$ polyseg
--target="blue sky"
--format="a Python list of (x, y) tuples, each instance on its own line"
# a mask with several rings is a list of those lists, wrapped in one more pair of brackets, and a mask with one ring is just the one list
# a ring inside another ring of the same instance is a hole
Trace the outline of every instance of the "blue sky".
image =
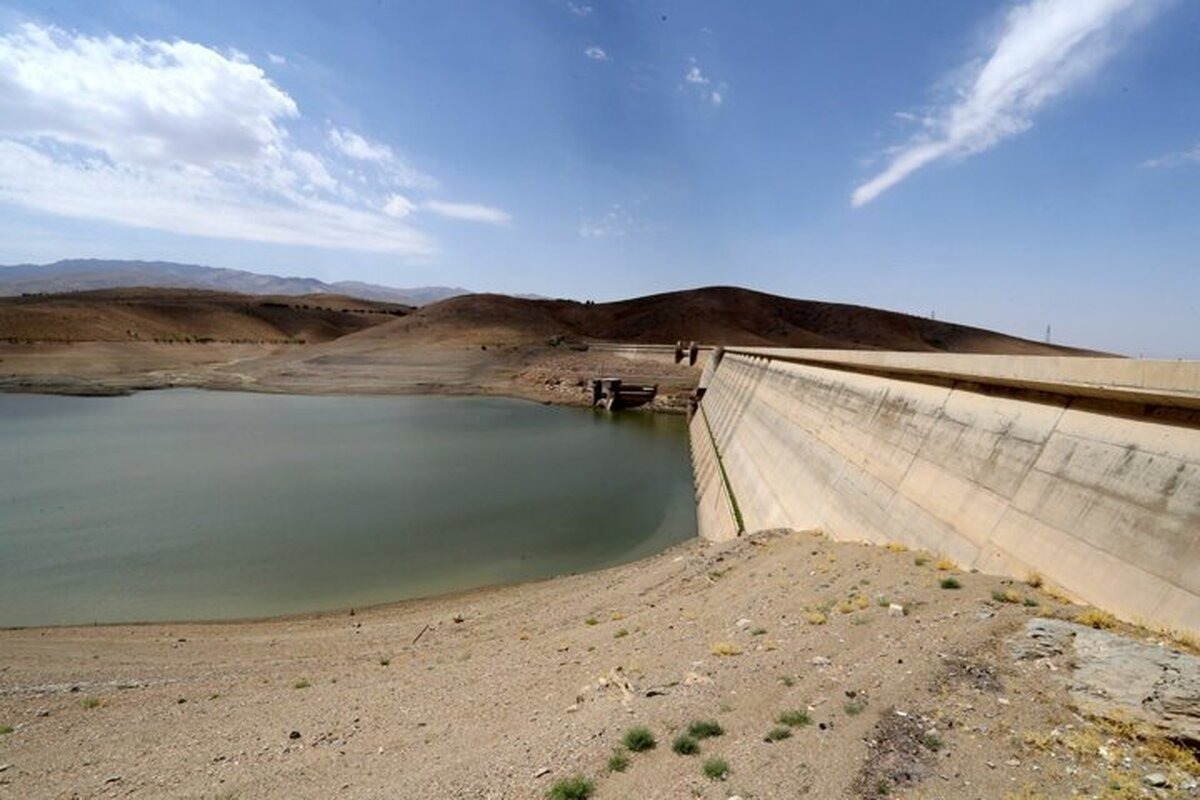
[(72, 2), (0, 4), (0, 264), (74, 257), (151, 258), (400, 286), (440, 284), (601, 300), (707, 284), (737, 284), (793, 296), (868, 304), (1041, 338), (1051, 324), (1053, 340), (1156, 357), (1200, 357), (1200, 4), (1178, 0), (1026, 0), (1017, 3), (949, 2), (672, 3), (529, 0), (522, 2)]

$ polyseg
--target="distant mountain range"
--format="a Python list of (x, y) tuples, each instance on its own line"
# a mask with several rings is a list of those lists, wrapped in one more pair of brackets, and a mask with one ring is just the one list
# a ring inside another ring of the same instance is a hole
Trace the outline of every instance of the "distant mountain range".
[(25, 264), (0, 267), (0, 296), (42, 293), (53, 293), (127, 287), (162, 287), (202, 289), (250, 294), (275, 295), (338, 294), (359, 298), (418, 306), (469, 293), (467, 289), (441, 286), (406, 288), (397, 288), (354, 281), (325, 282), (318, 279), (260, 274), (247, 271), (156, 261), (79, 259), (59, 261), (43, 265)]

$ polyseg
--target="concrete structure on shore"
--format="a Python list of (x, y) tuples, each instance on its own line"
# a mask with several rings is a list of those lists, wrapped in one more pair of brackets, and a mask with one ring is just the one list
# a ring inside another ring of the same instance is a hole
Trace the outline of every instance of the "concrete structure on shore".
[(1139, 623), (1200, 634), (1200, 362), (1064, 357), (947, 355), (888, 352), (727, 348), (707, 357), (690, 426), (701, 536), (717, 541), (769, 528), (819, 528), (835, 539), (902, 544), (948, 557), (965, 568), (1026, 579), (1035, 573), (1068, 595)]

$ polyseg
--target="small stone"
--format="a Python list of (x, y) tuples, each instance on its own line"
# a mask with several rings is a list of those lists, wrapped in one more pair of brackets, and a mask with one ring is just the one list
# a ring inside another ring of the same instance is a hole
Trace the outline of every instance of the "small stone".
[(535, 772), (533, 777), (536, 779), (544, 776), (548, 774), (552, 771), (551, 768), (543, 767)]
[(289, 738), (294, 740), (301, 738), (301, 732), (294, 730), (289, 733)]
[(43, 708), (36, 711), (36, 717), (46, 717), (50, 716), (50, 710)]
[(1142, 781), (1147, 785), (1153, 787), (1168, 787), (1169, 783), (1168, 778), (1162, 773), (1153, 773), (1145, 775)]
[(110, 784), (115, 783), (121, 781), (121, 776), (117, 775), (113, 775), (106, 778), (104, 782), (106, 784)]
[(751, 620), (747, 618), (741, 618), (736, 621), (735, 625), (738, 629), (749, 627), (751, 624)]
[(456, 614), (452, 617), (452, 621), (457, 624), (464, 622), (465, 618), (462, 614)]
[(4, 763), (6, 764), (0, 764), (0, 772), (2, 772), (6, 771), (11, 768), (10, 764)]
[(1020, 767), (1021, 763), (1019, 759), (1013, 758), (1006, 761), (1006, 765), (1012, 767)]
[(905, 613), (903, 605), (893, 603), (888, 606), (888, 615), (891, 617), (903, 617)]
[(831, 664), (831, 660), (829, 658), (821, 656), (817, 656), (810, 659), (810, 663), (815, 666), (827, 666)]

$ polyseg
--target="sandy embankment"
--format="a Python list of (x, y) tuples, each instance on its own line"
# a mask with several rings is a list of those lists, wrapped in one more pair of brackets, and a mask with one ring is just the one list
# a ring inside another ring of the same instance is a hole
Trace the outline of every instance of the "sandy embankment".
[[(1066, 698), (1070, 666), (1050, 660), (1014, 661), (1005, 642), (1036, 614), (1073, 616), (1076, 610), (1027, 585), (975, 574), (954, 574), (962, 588), (945, 590), (938, 583), (952, 574), (907, 552), (834, 542), (810, 533), (790, 533), (719, 546), (693, 541), (644, 561), (600, 572), (371, 609), (273, 621), (0, 631), (0, 724), (15, 729), (0, 738), (0, 797), (369, 798), (534, 798), (569, 774), (590, 777), (600, 798), (827, 798), (869, 796), (988, 798), (1103, 794), (1119, 780), (1139, 791), (1147, 774), (1161, 773), (1171, 785), (1164, 796), (1190, 796), (1183, 771), (1071, 711)], [(627, 771), (611, 774), (605, 766), (627, 728), (648, 725), (660, 743), (649, 753), (631, 754)], [(671, 739), (695, 719), (716, 719), (726, 733), (701, 742), (699, 757), (673, 754)], [(764, 741), (780, 712), (804, 709), (812, 720), (779, 742)], [(711, 755), (728, 760), (726, 781), (705, 778), (700, 763)]]

